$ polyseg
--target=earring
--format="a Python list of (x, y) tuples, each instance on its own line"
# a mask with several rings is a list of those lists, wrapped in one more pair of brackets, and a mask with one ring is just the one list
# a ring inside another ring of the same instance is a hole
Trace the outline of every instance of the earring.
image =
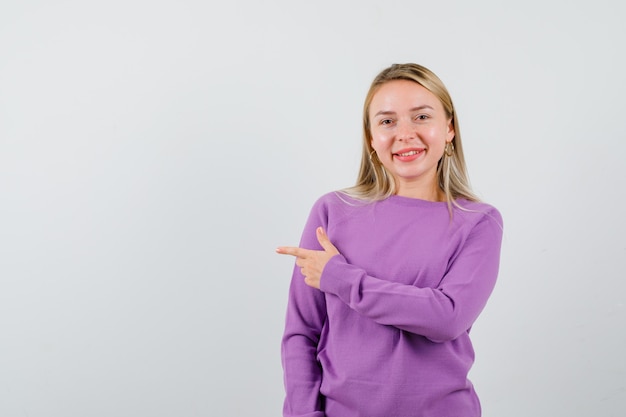
[(451, 142), (447, 142), (444, 149), (445, 154), (449, 157), (453, 155), (454, 153), (454, 144)]

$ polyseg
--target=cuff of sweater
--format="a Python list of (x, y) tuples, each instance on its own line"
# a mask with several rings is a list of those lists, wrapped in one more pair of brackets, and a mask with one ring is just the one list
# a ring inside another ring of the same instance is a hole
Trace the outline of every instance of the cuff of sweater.
[(344, 302), (349, 303), (351, 291), (353, 285), (355, 272), (358, 274), (354, 267), (347, 263), (346, 259), (341, 255), (339, 254), (332, 257), (326, 265), (320, 278), (320, 289), (322, 292), (332, 294), (337, 296)]

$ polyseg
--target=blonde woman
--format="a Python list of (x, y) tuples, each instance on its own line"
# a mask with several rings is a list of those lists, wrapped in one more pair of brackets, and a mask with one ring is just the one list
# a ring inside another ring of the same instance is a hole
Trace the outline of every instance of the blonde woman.
[(278, 247), (277, 253), (295, 256), (296, 262), (290, 288), (282, 350), (286, 395), (284, 406), (284, 417), (475, 417), (481, 414), (480, 402), (468, 376), (474, 357), (469, 331), (488, 300), (497, 279), (502, 233), (502, 218), (495, 208), (478, 200), (471, 190), (466, 171), (457, 117), (449, 93), (439, 78), (425, 67), (415, 64), (396, 64), (382, 71), (374, 80), (365, 100), (363, 116), (363, 154), (356, 186), (322, 196), (313, 207), (303, 232), (300, 247)]

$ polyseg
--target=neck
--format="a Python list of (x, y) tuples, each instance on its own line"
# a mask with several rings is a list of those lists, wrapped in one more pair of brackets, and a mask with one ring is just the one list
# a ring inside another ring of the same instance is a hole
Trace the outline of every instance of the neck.
[(446, 201), (445, 194), (438, 184), (435, 177), (432, 181), (422, 182), (418, 181), (412, 182), (398, 182), (396, 195), (406, 197), (436, 202), (441, 202)]

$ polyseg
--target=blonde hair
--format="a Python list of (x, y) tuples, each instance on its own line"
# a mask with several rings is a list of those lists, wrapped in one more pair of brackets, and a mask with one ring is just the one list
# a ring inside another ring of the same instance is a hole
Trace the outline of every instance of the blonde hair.
[(451, 120), (455, 135), (452, 141), (453, 150), (450, 156), (445, 152), (438, 164), (437, 175), (439, 186), (444, 193), (448, 206), (452, 211), (452, 205), (460, 207), (455, 199), (462, 198), (472, 201), (480, 201), (471, 188), (464, 158), (458, 121), (450, 95), (442, 81), (430, 70), (420, 65), (412, 63), (405, 64), (395, 64), (385, 69), (378, 74), (372, 83), (366, 96), (363, 109), (363, 140), (361, 164), (359, 174), (355, 185), (341, 191), (352, 197), (370, 202), (387, 198), (396, 193), (396, 185), (392, 175), (385, 168), (382, 164), (374, 160), (375, 152), (371, 145), (372, 138), (369, 113), (370, 105), (375, 94), (382, 85), (393, 80), (407, 80), (415, 82), (430, 91), (440, 100), (447, 115)]

